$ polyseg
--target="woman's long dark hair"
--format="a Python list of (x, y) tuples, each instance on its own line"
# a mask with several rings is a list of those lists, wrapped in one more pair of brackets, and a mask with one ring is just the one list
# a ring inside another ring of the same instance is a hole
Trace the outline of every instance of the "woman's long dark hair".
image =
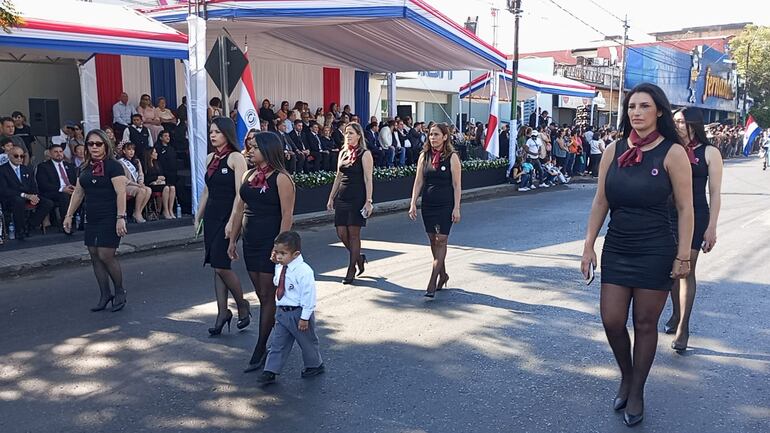
[(661, 88), (651, 83), (641, 83), (633, 88), (625, 97), (623, 103), (623, 109), (621, 117), (621, 128), (623, 132), (623, 138), (627, 139), (630, 135), (633, 128), (630, 119), (628, 115), (629, 103), (632, 96), (637, 93), (647, 93), (652, 99), (657, 109), (661, 114), (657, 119), (656, 129), (663, 137), (676, 143), (679, 139), (671, 111), (671, 105), (665, 94)]
[(268, 131), (256, 132), (255, 139), (256, 145), (262, 155), (263, 158), (272, 171), (276, 171), (284, 174), (291, 179), (291, 176), (286, 169), (284, 161), (284, 152), (282, 143), (279, 137), (276, 133)]
[[(685, 120), (686, 125), (688, 128), (688, 137), (691, 141), (694, 138), (690, 136), (690, 127), (694, 131), (695, 138), (700, 143), (704, 145), (711, 145), (706, 133), (705, 128), (703, 115), (700, 109), (693, 107), (685, 107), (675, 110), (672, 115), (672, 116), (678, 113), (682, 114)], [(686, 146), (690, 143), (680, 143)]]
[(215, 124), (223, 135), (224, 135), (227, 141), (227, 145), (233, 152), (237, 151), (237, 147), (236, 130), (234, 122), (230, 118), (226, 117), (217, 117), (212, 120), (212, 124)]
[[(455, 151), (451, 139), (451, 135), (449, 132), (449, 127), (444, 123), (435, 123), (431, 128), (432, 129), (433, 127), (437, 128), (441, 131), (442, 135), (446, 135), (446, 139), (444, 143), (444, 149), (442, 155), (442, 159), (449, 158)], [(422, 153), (428, 154), (433, 149), (430, 143), (430, 139), (428, 139), (423, 146)], [(430, 129), (429, 129), (427, 134), (430, 134)]]
[(157, 160), (153, 161), (152, 154), (155, 149), (153, 148), (148, 148), (144, 150), (144, 154), (142, 159), (143, 165), (146, 174), (150, 169), (155, 169), (158, 165)]

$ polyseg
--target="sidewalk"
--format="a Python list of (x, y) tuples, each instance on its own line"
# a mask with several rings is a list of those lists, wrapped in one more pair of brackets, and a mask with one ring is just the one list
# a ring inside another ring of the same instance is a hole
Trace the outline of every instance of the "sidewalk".
[[(29, 248), (5, 250), (0, 246), (0, 279), (12, 276), (31, 273), (40, 269), (91, 261), (81, 239), (76, 241)], [(121, 242), (118, 252), (122, 256), (174, 247), (182, 247), (203, 242), (202, 236), (195, 240), (192, 224), (184, 226), (129, 234)], [(539, 189), (527, 192), (517, 192), (512, 185), (505, 184), (494, 186), (463, 191), (463, 201), (473, 201), (505, 196), (545, 193), (554, 190), (565, 190), (565, 186)], [(295, 227), (300, 228), (333, 223), (333, 215), (326, 212), (319, 212), (295, 216)], [(409, 199), (375, 204), (374, 209), (375, 216), (407, 210), (409, 206)], [(574, 178), (571, 184), (596, 183), (595, 179), (587, 178)], [(133, 225), (129, 225), (130, 233)]]

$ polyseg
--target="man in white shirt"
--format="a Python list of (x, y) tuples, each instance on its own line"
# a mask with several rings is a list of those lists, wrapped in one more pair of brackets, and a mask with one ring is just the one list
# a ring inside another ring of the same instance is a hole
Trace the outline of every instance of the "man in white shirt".
[(71, 196), (74, 192), (77, 179), (77, 171), (76, 167), (65, 160), (64, 155), (64, 145), (52, 145), (48, 151), (50, 160), (40, 163), (36, 171), (36, 179), (40, 195), (49, 199), (54, 203), (54, 207), (59, 209), (61, 216), (64, 216), (68, 208)]
[(543, 172), (542, 166), (540, 160), (541, 147), (543, 146), (539, 136), (539, 131), (533, 130), (530, 137), (526, 142), (527, 150), (527, 160), (532, 164), (535, 169), (535, 176), (538, 180), (542, 180)]
[(277, 263), (273, 282), (276, 286), (276, 308), (275, 323), (269, 338), (264, 370), (258, 381), (262, 386), (275, 382), (275, 376), (280, 374), (296, 339), (301, 349), (304, 366), (301, 376), (305, 378), (315, 376), (324, 372), (324, 367), (319, 348), (319, 342), (315, 330), (316, 285), (313, 270), (303, 259), (301, 252), (301, 239), (298, 233), (290, 231), (279, 234), (276, 238), (271, 259)]
[(395, 121), (390, 120), (379, 130), (379, 137), (380, 145), (383, 150), (386, 154), (386, 162), (385, 160), (386, 167), (392, 167), (394, 162), (395, 153), (395, 149), (393, 145), (393, 129), (395, 125)]
[(129, 97), (124, 91), (120, 96), (120, 100), (114, 104), (112, 109), (113, 115), (113, 125), (116, 137), (121, 137), (124, 131), (131, 123), (131, 116), (138, 113), (137, 112), (134, 106), (128, 103)]

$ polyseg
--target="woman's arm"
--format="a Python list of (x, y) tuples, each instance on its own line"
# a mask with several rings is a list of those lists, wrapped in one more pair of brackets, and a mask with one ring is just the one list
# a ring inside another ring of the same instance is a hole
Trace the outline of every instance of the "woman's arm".
[(117, 218), (118, 215), (122, 216), (126, 215), (126, 186), (129, 180), (124, 176), (116, 176), (111, 179), (111, 181), (116, 193), (117, 204), (116, 227), (116, 234), (121, 237), (127, 234), (126, 225), (126, 218)]
[[(231, 215), (225, 229), (226, 238), (230, 239), (230, 245), (235, 244), (240, 236), (242, 227), (242, 223), (245, 205), (245, 204), (240, 195), (240, 184), (236, 191), (235, 203), (231, 212)], [(246, 172), (241, 179), (241, 184), (247, 181), (249, 172)]]
[[(208, 198), (208, 188), (204, 181), (204, 188), (199, 199), (198, 208), (195, 214), (194, 221), (194, 225), (196, 229), (201, 219), (203, 219), (204, 214), (206, 205)], [(213, 157), (213, 153), (207, 156), (206, 167), (210, 164)]]
[(454, 192), (454, 208), (452, 214), (452, 221), (455, 223), (459, 223), (461, 218), (460, 213), (460, 208), (462, 192), (461, 179), (461, 173), (462, 167), (458, 153), (453, 153), (450, 158), (451, 169), (452, 173), (452, 181)]
[(588, 222), (584, 247), (581, 263), (581, 271), (584, 277), (588, 278), (589, 272), (589, 266), (597, 266), (597, 259), (595, 251), (595, 243), (600, 230), (603, 225), (609, 210), (609, 206), (605, 192), (605, 185), (606, 175), (614, 159), (615, 147), (612, 143), (607, 149), (607, 157), (602, 157), (599, 168), (599, 175), (596, 194), (593, 200)]
[(672, 278), (683, 278), (689, 274), (690, 268), (691, 245), (692, 241), (694, 224), (694, 215), (692, 191), (692, 172), (691, 165), (683, 146), (675, 145), (669, 151), (664, 162), (665, 167), (671, 180), (678, 219), (678, 245), (677, 258), (672, 267)]
[(421, 152), (419, 156), (416, 171), (415, 180), (414, 180), (409, 210), (408, 211), (408, 215), (412, 220), (416, 220), (416, 212), (417, 200), (421, 194), (424, 182), (424, 175), (425, 153)]
[(145, 177), (143, 167), (140, 160), (139, 162), (137, 159), (137, 169), (136, 167), (137, 173), (137, 183), (144, 186), (145, 184)]
[(63, 228), (68, 234), (71, 230), (71, 223), (73, 215), (77, 210), (80, 206), (83, 200), (84, 195), (84, 191), (78, 178), (76, 184), (75, 189), (70, 199), (70, 202), (63, 221)]
[(373, 211), (373, 158), (370, 151), (365, 151), (362, 156), (362, 161), (364, 180), (366, 191), (366, 201), (364, 205), (367, 217), (371, 215)]
[(716, 147), (710, 146), (706, 146), (706, 159), (708, 166), (709, 181), (708, 182), (710, 203), (709, 201), (710, 212), (709, 223), (704, 236), (705, 243), (703, 247), (704, 254), (710, 252), (716, 243), (717, 239), (716, 229), (721, 208), (721, 189), (723, 169), (723, 163), (720, 151)]
[[(233, 222), (233, 214), (236, 212), (239, 201), (241, 208), (241, 221), (242, 217), (243, 201), (241, 200), (239, 191), (241, 183), (245, 178), (247, 170), (247, 165), (245, 159), (242, 154), (233, 151), (228, 158), (228, 166), (235, 172), (234, 180), (235, 196), (231, 213), (230, 221)], [(238, 231), (231, 230), (228, 233), (227, 226), (225, 232), (225, 239), (233, 239), (237, 242), (237, 237), (240, 231), (240, 227)], [(229, 227), (230, 223), (226, 224)], [(235, 237), (230, 235), (235, 234)]]
[(342, 164), (343, 158), (343, 151), (340, 151), (338, 155), (337, 171), (336, 172), (335, 177), (329, 197), (327, 203), (327, 210), (332, 211), (334, 210), (334, 200), (337, 194), (339, 186), (341, 171), (340, 173), (340, 168)]
[(287, 174), (279, 173), (277, 180), (278, 191), (281, 205), (281, 223), (280, 232), (283, 232), (291, 230), (293, 223), (293, 216), (296, 194), (294, 184)]

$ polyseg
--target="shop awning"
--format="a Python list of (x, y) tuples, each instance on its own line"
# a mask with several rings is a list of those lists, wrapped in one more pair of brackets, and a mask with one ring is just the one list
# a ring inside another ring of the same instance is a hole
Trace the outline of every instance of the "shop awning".
[[(422, 0), (330, 0), (306, 1), (215, 1), (207, 3), (207, 27), (209, 34), (225, 29), (239, 42), (247, 39), (250, 47), (259, 50), (261, 58), (278, 60), (284, 54), (292, 61), (326, 65), (343, 65), (370, 72), (400, 72), (434, 70), (479, 70), (502, 69), (506, 63), (506, 56), (459, 25)], [(180, 29), (186, 29), (187, 5), (175, 5), (143, 11), (149, 16)]]
[(113, 54), (162, 58), (188, 58), (187, 35), (132, 9), (114, 5), (65, 0), (27, 0), (14, 2), (16, 8), (23, 20), (23, 24), (18, 28), (11, 28), (10, 33), (0, 32), (0, 60), (35, 62), (40, 61), (53, 61), (57, 59), (86, 59), (93, 54)]
[[(537, 93), (588, 98), (593, 98), (597, 92), (594, 87), (560, 76), (544, 76), (539, 74), (518, 72), (518, 80), (517, 99), (522, 100), (534, 97)], [(490, 77), (496, 76), (499, 81), (498, 99), (503, 101), (510, 100), (510, 88), (513, 74), (507, 70), (503, 72), (489, 72), (478, 77), (467, 84), (460, 87), (459, 92), (461, 98), (489, 99)]]

